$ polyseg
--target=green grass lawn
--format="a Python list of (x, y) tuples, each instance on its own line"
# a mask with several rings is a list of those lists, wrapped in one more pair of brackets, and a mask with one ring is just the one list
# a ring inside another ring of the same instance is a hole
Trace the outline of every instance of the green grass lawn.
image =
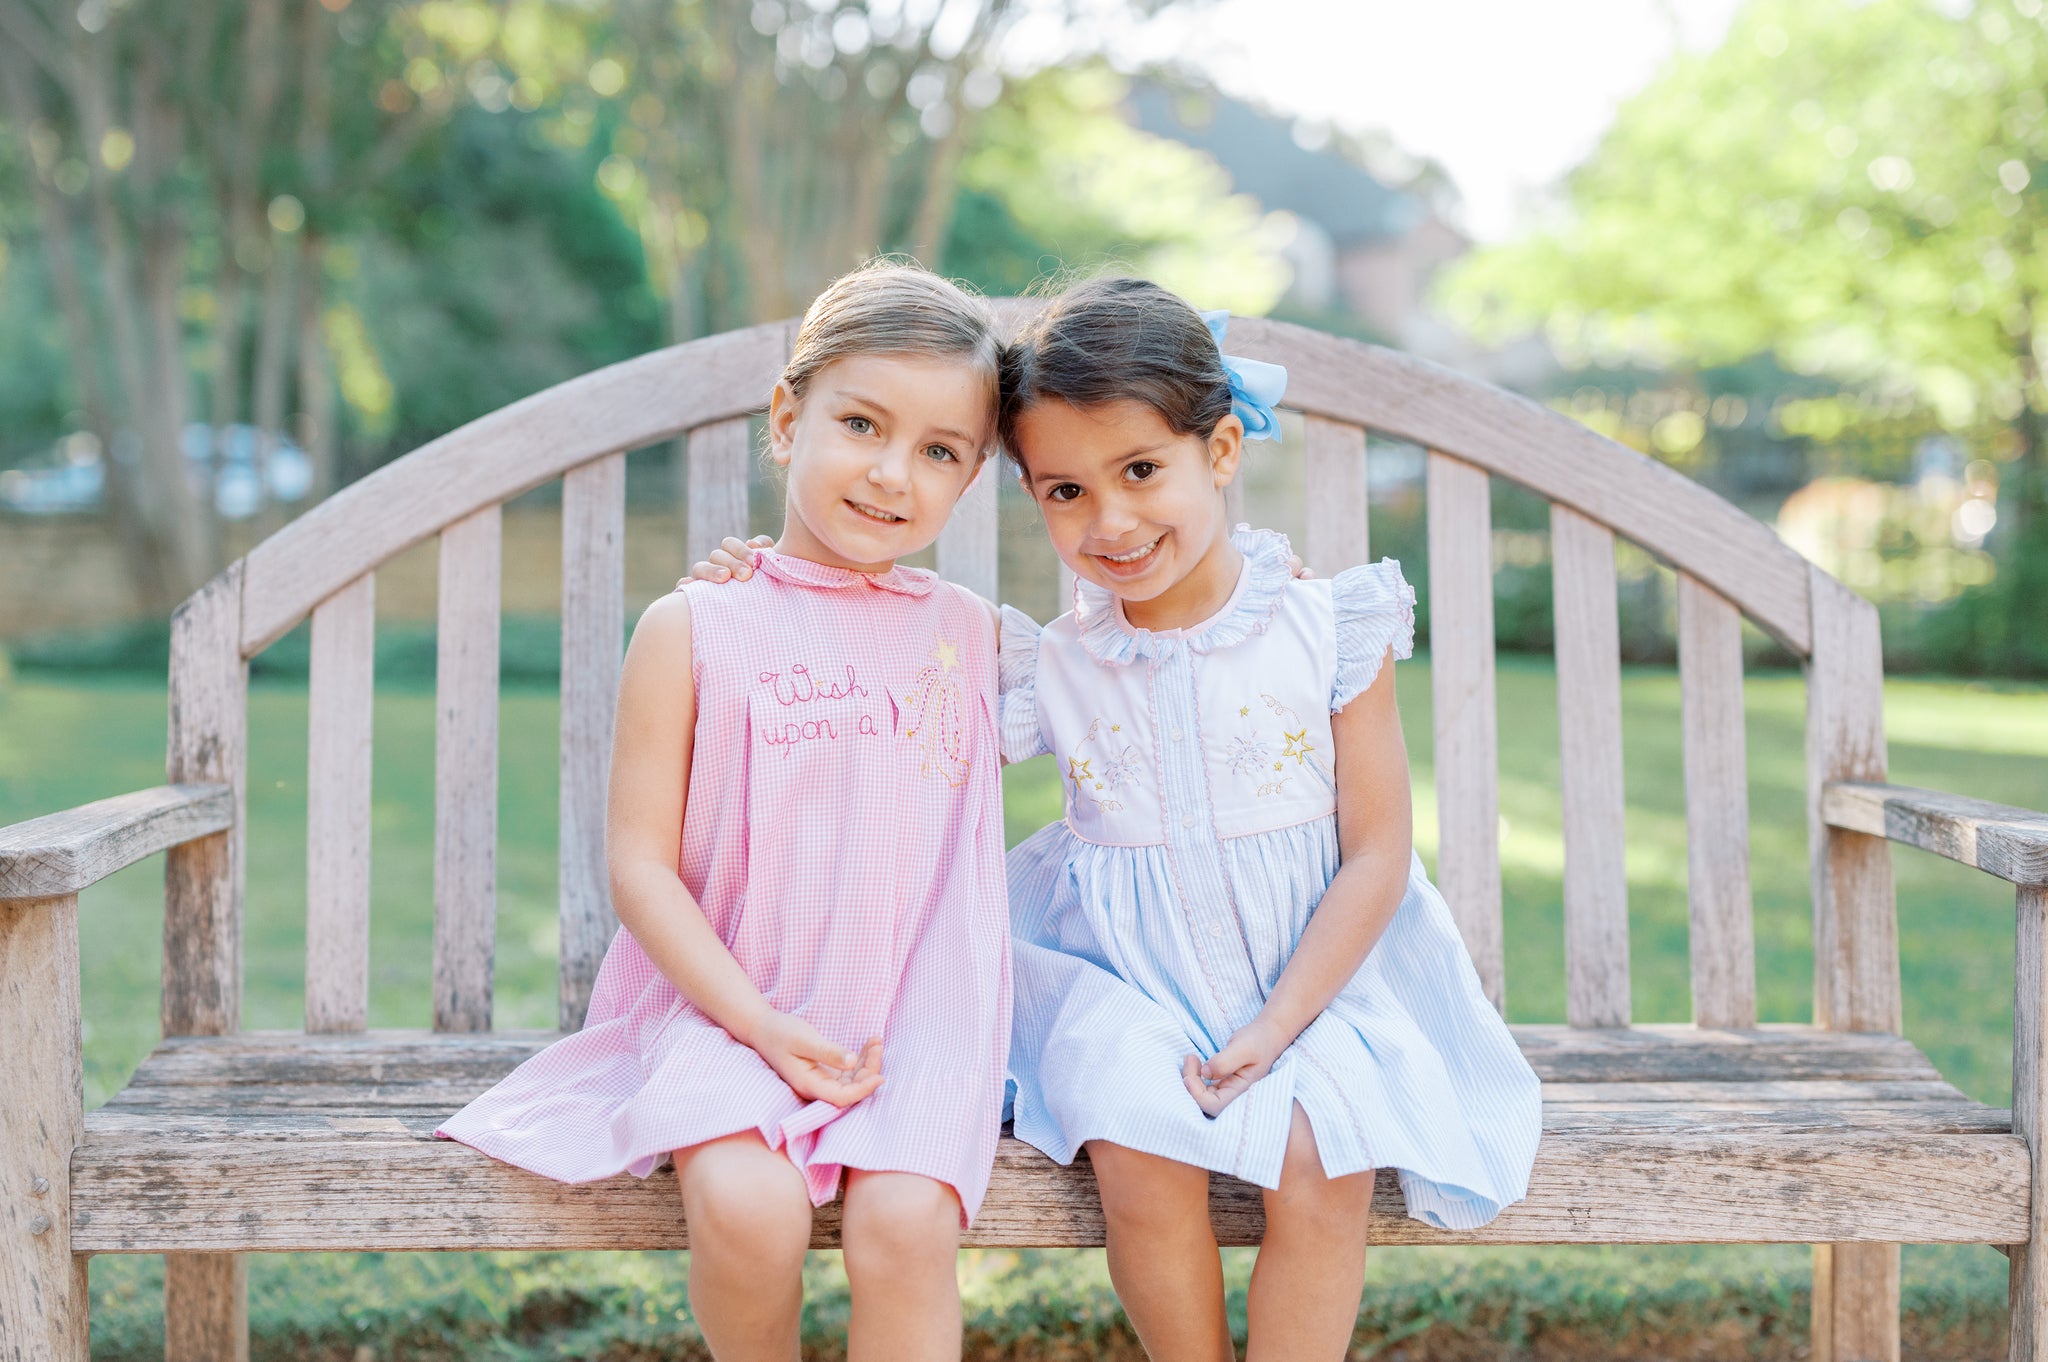
[[(470, 1355), (539, 1356), (588, 1335), (582, 1353), (688, 1334), (675, 1262), (661, 1255), (490, 1255), (259, 1259), (254, 1275), (258, 1336), (272, 1353), (411, 1339), (399, 1352), (434, 1356), (433, 1338)], [(1367, 1297), (1374, 1335), (1388, 1345), (1456, 1318), (1510, 1343), (1549, 1315), (1553, 1329), (1665, 1311), (1672, 1331), (1717, 1318), (1701, 1301), (1735, 1301), (1754, 1320), (1804, 1289), (1802, 1249), (1379, 1250)], [(1907, 1034), (1970, 1096), (2002, 1105), (2008, 1098), (2012, 972), (2012, 896), (2000, 881), (1903, 849), (1897, 867)], [(1548, 661), (1508, 657), (1499, 674), (1508, 1015), (1515, 1021), (1562, 1021), (1564, 1003), (1556, 691)], [(0, 689), (0, 824), (161, 782), (165, 705), (160, 684), (25, 676)], [(377, 696), (370, 1025), (424, 1027), (430, 1017), (433, 703), (430, 692), (388, 687)], [(1665, 670), (1629, 671), (1623, 689), (1635, 1018), (1683, 1022), (1689, 1015), (1685, 841), (1677, 675)], [(302, 1020), (306, 697), (302, 688), (260, 684), (252, 691), (245, 1025), (296, 1028)], [(497, 1019), (501, 1027), (553, 1024), (557, 705), (552, 692), (511, 689), (502, 698)], [(1759, 1005), (1764, 1020), (1800, 1021), (1810, 1015), (1812, 970), (1803, 813), (1803, 686), (1797, 675), (1763, 674), (1747, 683)], [(1893, 780), (2048, 809), (2048, 695), (2039, 689), (1907, 679), (1886, 686)], [(157, 1038), (161, 861), (150, 861), (88, 890), (81, 903), (88, 1103), (105, 1101)], [(1098, 1254), (976, 1254), (966, 1268), (974, 1317), (994, 1329), (1079, 1336), (1113, 1319)], [(1962, 1310), (1978, 1329), (2002, 1307), (2004, 1261), (1988, 1249), (1908, 1252), (1907, 1295), (1929, 1319)], [(156, 1330), (153, 1260), (99, 1260), (94, 1269), (96, 1356), (145, 1355)], [(1426, 658), (1401, 668), (1402, 707), (1414, 774), (1418, 847), (1435, 864)], [(1058, 814), (1059, 790), (1047, 759), (1007, 772), (1007, 816), (1013, 842)], [(815, 1323), (828, 1335), (838, 1300), (826, 1259)]]

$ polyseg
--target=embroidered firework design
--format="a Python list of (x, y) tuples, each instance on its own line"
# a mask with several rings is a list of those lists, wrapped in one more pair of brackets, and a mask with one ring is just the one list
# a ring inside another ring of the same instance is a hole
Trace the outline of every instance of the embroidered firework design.
[(1067, 760), (1064, 775), (1077, 802), (1084, 799), (1103, 811), (1118, 811), (1124, 807), (1112, 792), (1134, 780), (1139, 766), (1137, 749), (1121, 737), (1122, 726), (1096, 717)]
[(972, 767), (968, 751), (968, 704), (957, 642), (936, 637), (928, 664), (919, 671), (901, 707), (911, 722), (904, 735), (915, 743), (920, 755), (920, 775), (940, 775), (953, 787), (964, 783)]

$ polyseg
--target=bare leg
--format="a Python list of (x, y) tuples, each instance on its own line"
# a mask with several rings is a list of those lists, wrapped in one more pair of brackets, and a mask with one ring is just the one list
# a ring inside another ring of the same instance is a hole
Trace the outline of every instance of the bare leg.
[(848, 1345), (849, 1362), (959, 1362), (962, 1345), (962, 1311), (956, 1270), (962, 1205), (948, 1185), (916, 1174), (847, 1170), (842, 1239), (852, 1307)]
[(1279, 1190), (1265, 1192), (1266, 1231), (1250, 1284), (1248, 1362), (1312, 1362), (1316, 1359), (1343, 1360), (1351, 1343), (1363, 1286), (1373, 1174), (1369, 1171), (1333, 1179), (1325, 1178), (1310, 1123), (1299, 1104), (1294, 1109)]
[(799, 1355), (803, 1263), (811, 1232), (811, 1206), (804, 1178), (784, 1154), (770, 1150), (756, 1133), (746, 1132), (673, 1153), (691, 1240), (689, 1301), (700, 1329), (717, 1362), (793, 1362)]
[(1107, 1225), (1108, 1266), (1117, 1294), (1149, 1357), (1157, 1362), (1236, 1362), (1225, 1311), (1220, 1257), (1208, 1211), (1208, 1172), (1204, 1169), (1101, 1141), (1089, 1141), (1086, 1146), (1097, 1177)]

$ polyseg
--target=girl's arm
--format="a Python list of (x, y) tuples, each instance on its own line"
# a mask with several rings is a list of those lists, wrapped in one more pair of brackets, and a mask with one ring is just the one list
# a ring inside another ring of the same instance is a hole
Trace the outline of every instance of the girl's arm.
[(1319, 903), (1264, 1008), (1204, 1065), (1192, 1054), (1184, 1062), (1184, 1081), (1204, 1111), (1214, 1116), (1261, 1077), (1353, 977), (1390, 922), (1405, 893), (1412, 848), (1410, 773), (1395, 700), (1393, 655), (1390, 650), (1371, 685), (1333, 717), (1341, 867)]
[(677, 873), (696, 717), (689, 604), (679, 592), (650, 605), (633, 633), (623, 668), (611, 768), (606, 833), (612, 896), (618, 917), (649, 958), (686, 999), (736, 1039), (754, 1049), (803, 1098), (846, 1106), (869, 1095), (880, 1083), (880, 1039), (870, 1039), (857, 1057), (826, 1041), (807, 1022), (771, 1008), (714, 930)]

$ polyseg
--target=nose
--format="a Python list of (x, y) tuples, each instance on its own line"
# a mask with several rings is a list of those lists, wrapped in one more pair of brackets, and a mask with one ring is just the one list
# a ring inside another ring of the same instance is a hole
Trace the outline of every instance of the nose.
[(1120, 498), (1113, 496), (1097, 497), (1095, 504), (1095, 512), (1088, 527), (1090, 538), (1100, 542), (1113, 542), (1138, 527), (1139, 518)]
[(867, 480), (879, 490), (899, 494), (910, 490), (913, 452), (907, 445), (891, 442), (878, 451), (867, 473)]

